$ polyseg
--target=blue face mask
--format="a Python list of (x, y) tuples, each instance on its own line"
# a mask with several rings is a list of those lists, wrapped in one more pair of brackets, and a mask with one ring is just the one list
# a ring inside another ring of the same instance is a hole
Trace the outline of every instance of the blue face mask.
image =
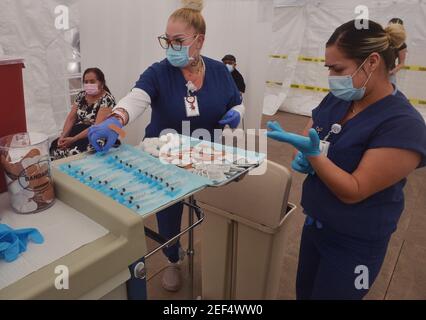
[(197, 38), (188, 46), (182, 46), (181, 50), (180, 51), (174, 50), (171, 46), (167, 49), (166, 53), (167, 59), (174, 67), (182, 68), (187, 66), (191, 61), (191, 60), (195, 60), (193, 58), (189, 56), (189, 52), (190, 48)]
[(361, 69), (367, 60), (367, 58), (356, 71), (353, 75), (341, 76), (329, 76), (329, 87), (332, 94), (336, 97), (346, 101), (353, 101), (360, 100), (365, 96), (366, 86), (372, 75), (372, 73), (370, 73), (369, 77), (361, 88), (355, 88), (353, 82), (353, 78), (357, 72)]

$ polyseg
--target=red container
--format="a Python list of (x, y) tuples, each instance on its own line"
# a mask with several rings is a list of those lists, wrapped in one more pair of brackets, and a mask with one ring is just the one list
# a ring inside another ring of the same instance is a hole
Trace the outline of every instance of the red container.
[[(25, 109), (24, 95), (22, 69), (24, 68), (23, 59), (17, 59), (1, 58), (0, 56), (0, 137), (27, 131)], [(7, 187), (5, 183), (4, 172), (0, 166), (0, 193), (7, 191)]]

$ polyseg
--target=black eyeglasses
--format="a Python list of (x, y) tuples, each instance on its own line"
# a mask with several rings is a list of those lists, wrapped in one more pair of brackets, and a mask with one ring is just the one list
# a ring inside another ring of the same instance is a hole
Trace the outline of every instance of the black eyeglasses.
[(158, 37), (158, 42), (159, 40), (160, 46), (164, 49), (169, 49), (171, 46), (173, 50), (177, 51), (181, 51), (181, 50), (183, 46), (183, 42), (188, 39), (197, 37), (197, 35), (190, 36), (182, 39), (178, 39), (172, 40), (169, 39), (164, 35)]

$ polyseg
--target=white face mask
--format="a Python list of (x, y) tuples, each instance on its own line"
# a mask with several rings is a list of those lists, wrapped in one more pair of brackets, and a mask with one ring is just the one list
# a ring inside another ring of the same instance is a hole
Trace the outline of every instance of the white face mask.
[(226, 64), (226, 66), (229, 72), (232, 73), (235, 69), (235, 67), (234, 66), (230, 64)]

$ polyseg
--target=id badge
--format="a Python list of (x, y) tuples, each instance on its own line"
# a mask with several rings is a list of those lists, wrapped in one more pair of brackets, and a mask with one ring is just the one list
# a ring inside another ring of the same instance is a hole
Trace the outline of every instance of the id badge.
[(330, 146), (330, 142), (322, 140), (320, 142), (320, 151), (324, 154), (327, 158), (329, 150)]
[(198, 104), (198, 100), (196, 96), (189, 96), (184, 98), (187, 117), (196, 117), (200, 116), (199, 108)]

